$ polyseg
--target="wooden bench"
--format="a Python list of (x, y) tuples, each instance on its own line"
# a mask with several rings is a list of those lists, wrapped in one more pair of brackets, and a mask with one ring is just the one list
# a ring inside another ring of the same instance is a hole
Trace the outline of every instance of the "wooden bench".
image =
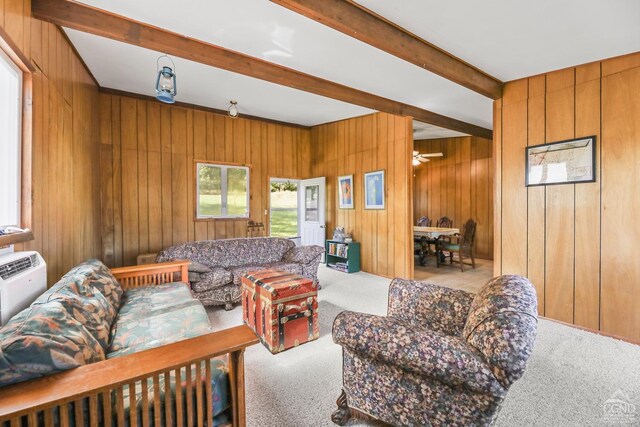
[[(161, 408), (164, 403), (164, 414), (153, 410), (155, 426), (162, 425), (163, 421), (168, 425), (181, 425), (184, 417), (187, 421), (187, 425), (212, 426), (213, 421), (209, 414), (212, 407), (210, 360), (228, 353), (232, 426), (245, 426), (244, 349), (259, 342), (255, 334), (247, 327), (243, 325), (128, 355), (105, 360), (60, 373), (0, 388), (0, 425), (9, 422), (12, 427), (21, 425), (25, 416), (28, 426), (38, 426), (43, 419), (45, 426), (69, 426), (74, 419), (76, 425), (99, 425), (99, 418), (116, 420), (116, 426), (125, 426), (124, 393), (132, 390), (141, 389), (142, 420), (138, 420), (137, 410), (128, 411), (129, 425), (150, 425), (149, 414), (150, 400), (155, 408)], [(125, 290), (143, 286), (180, 281), (188, 283), (188, 261), (174, 262), (112, 269), (112, 272)], [(160, 402), (160, 377), (164, 375), (167, 385), (172, 372), (177, 379), (186, 371), (186, 391), (195, 388), (196, 393), (176, 393), (175, 400), (171, 393), (164, 393), (164, 402)], [(131, 393), (129, 406), (134, 409), (137, 403), (135, 393)], [(197, 378), (205, 377), (207, 381), (190, 381), (193, 368)], [(183, 398), (188, 407), (195, 407), (197, 411), (183, 411)], [(74, 403), (75, 413), (70, 416), (68, 403)], [(88, 415), (85, 410), (88, 401)], [(150, 390), (148, 384), (153, 384)]]

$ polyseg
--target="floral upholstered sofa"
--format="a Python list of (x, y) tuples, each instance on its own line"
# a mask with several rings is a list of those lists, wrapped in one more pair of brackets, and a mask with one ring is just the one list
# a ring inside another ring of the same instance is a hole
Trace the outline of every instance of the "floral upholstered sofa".
[(509, 387), (523, 375), (527, 361), (532, 351), (537, 329), (537, 302), (535, 289), (528, 280), (519, 276), (507, 275), (491, 279), (476, 296), (466, 292), (415, 281), (396, 279), (390, 284), (387, 317), (344, 311), (335, 318), (332, 339), (343, 347), (343, 390), (332, 418), (335, 423), (344, 425), (352, 415), (371, 417), (392, 425), (415, 426), (472, 426), (489, 425), (496, 415)]
[(318, 268), (324, 248), (315, 245), (297, 247), (291, 239), (269, 237), (213, 240), (190, 242), (168, 248), (157, 254), (156, 262), (164, 262), (174, 260), (190, 260), (189, 277), (194, 295), (205, 305), (225, 305), (225, 309), (230, 310), (234, 303), (240, 302), (241, 290), (241, 278), (245, 273), (265, 268), (282, 270), (309, 278), (319, 285), (317, 275)]
[[(192, 296), (186, 280), (188, 262), (122, 268), (111, 271), (98, 260), (90, 260), (77, 266), (0, 329), (0, 425), (10, 419), (15, 420), (11, 410), (25, 417), (40, 416), (50, 408), (57, 423), (65, 424), (63, 416), (74, 425), (112, 425), (111, 414), (115, 425), (136, 424), (135, 420), (153, 419), (168, 426), (180, 417), (185, 420), (204, 415), (212, 417), (214, 425), (225, 424), (232, 419), (228, 357), (221, 352), (207, 353), (202, 344), (215, 340), (218, 333), (212, 333), (207, 315), (201, 303)], [(181, 403), (198, 401), (200, 408), (197, 415)], [(193, 355), (193, 348), (206, 354)], [(32, 414), (30, 401), (36, 402)], [(240, 330), (234, 330), (233, 335), (242, 334)], [(238, 344), (223, 340), (237, 348)]]

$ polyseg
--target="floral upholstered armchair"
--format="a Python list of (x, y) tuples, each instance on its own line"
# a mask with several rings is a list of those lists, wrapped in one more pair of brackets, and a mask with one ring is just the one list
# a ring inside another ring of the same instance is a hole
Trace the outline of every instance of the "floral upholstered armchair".
[(476, 296), (466, 292), (415, 281), (396, 279), (390, 285), (387, 317), (345, 311), (338, 315), (333, 325), (333, 340), (343, 347), (343, 390), (332, 418), (336, 424), (343, 425), (352, 417), (371, 418), (394, 425), (419, 426), (454, 426), (487, 425), (494, 419), (511, 384), (522, 376), (533, 347), (537, 328), (537, 301), (534, 286), (521, 276), (506, 275), (491, 279)]

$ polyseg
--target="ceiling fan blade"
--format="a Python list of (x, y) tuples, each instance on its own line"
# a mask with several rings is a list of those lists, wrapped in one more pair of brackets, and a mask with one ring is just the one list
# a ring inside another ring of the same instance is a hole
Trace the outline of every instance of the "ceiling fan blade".
[(443, 153), (441, 152), (439, 153), (429, 153), (421, 154), (418, 156), (427, 157), (443, 157)]
[(414, 157), (419, 155), (419, 152), (414, 150), (413, 153), (413, 155)]

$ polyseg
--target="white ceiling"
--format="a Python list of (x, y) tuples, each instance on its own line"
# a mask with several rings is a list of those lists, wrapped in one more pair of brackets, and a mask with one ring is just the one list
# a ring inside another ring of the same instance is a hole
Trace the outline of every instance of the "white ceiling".
[(462, 133), (442, 128), (425, 123), (414, 120), (413, 123), (413, 140), (419, 140), (430, 139), (449, 138), (467, 136), (469, 135)]
[[(177, 82), (177, 101), (226, 110), (229, 106), (230, 100), (237, 100), (240, 114), (244, 114), (308, 126), (371, 113), (372, 110), (271, 83), (172, 56), (174, 62)], [(150, 50), (73, 30), (65, 29), (71, 40), (101, 86), (139, 94), (154, 96), (157, 73), (156, 63), (159, 53)]]
[[(487, 128), (492, 128), (492, 100), (266, 0), (184, 0), (179, 3), (162, 0), (85, 0), (84, 3), (182, 34), (359, 89)], [(508, 80), (616, 55), (640, 49), (639, 0), (575, 0), (526, 2), (522, 0), (509, 0), (438, 2), (434, 0), (404, 0), (400, 2), (358, 0), (365, 6), (500, 79)], [(226, 110), (230, 99), (236, 99), (242, 113), (305, 125), (312, 125), (367, 114), (371, 110), (180, 59), (176, 57), (179, 101)], [(72, 42), (102, 86), (147, 95), (154, 95), (157, 52), (66, 29)], [(420, 139), (454, 136), (458, 133), (430, 126), (421, 131)]]
[(457, 0), (453, 1), (431, 0), (410, 0), (394, 1), (372, 0), (354, 0), (360, 4), (435, 45), (503, 81), (508, 81), (634, 52), (640, 51), (640, 0)]

